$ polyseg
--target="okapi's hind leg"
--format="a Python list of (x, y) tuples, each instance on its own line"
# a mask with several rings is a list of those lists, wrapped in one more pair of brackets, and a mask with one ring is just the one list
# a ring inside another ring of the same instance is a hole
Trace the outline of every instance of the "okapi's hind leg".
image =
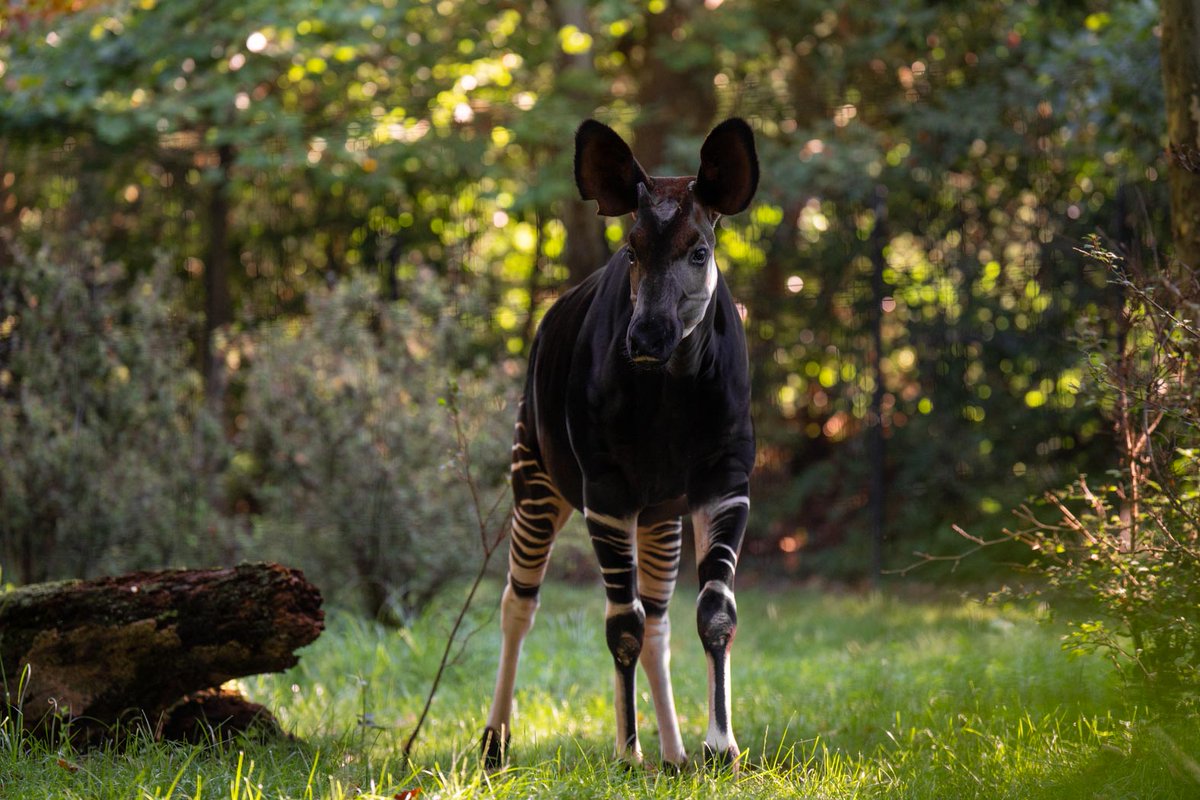
[(538, 595), (555, 537), (569, 517), (572, 509), (558, 491), (537, 456), (536, 450), (526, 443), (527, 430), (525, 422), (517, 422), (512, 462), (513, 516), (509, 548), (509, 572), (501, 603), (502, 646), (493, 700), (482, 740), (482, 756), (486, 769), (497, 769), (504, 761), (509, 741), (514, 686), (522, 642), (532, 626), (539, 601)]
[(644, 639), (640, 659), (650, 686), (659, 733), (660, 751), (664, 766), (680, 769), (688, 762), (680, 734), (673, 696), (670, 673), (670, 622), (667, 611), (678, 575), (682, 541), (682, 521), (678, 516), (655, 522), (645, 518), (650, 515), (644, 512), (639, 519), (637, 531), (638, 579), (639, 594), (646, 614)]

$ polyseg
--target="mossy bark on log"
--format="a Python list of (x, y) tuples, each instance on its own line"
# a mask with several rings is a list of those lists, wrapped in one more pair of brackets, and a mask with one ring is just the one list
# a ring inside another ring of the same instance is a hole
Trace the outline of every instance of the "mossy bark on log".
[[(76, 742), (93, 743), (116, 727), (143, 722), (157, 727), (167, 711), (190, 693), (219, 686), (231, 678), (285, 670), (298, 662), (295, 650), (315, 640), (323, 629), (320, 593), (299, 571), (273, 564), (247, 564), (224, 569), (141, 572), (115, 577), (34, 585), (0, 594), (0, 656), (8, 704), (19, 708), (26, 730), (43, 733), (66, 721)], [(28, 666), (28, 679), (18, 687)]]

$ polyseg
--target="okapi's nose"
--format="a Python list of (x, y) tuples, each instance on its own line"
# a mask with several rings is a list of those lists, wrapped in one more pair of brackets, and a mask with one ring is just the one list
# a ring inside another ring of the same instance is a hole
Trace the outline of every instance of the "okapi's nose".
[(647, 316), (634, 319), (629, 326), (627, 344), (630, 357), (633, 362), (649, 364), (665, 362), (671, 355), (679, 341), (681, 332), (678, 325), (670, 317), (656, 316)]

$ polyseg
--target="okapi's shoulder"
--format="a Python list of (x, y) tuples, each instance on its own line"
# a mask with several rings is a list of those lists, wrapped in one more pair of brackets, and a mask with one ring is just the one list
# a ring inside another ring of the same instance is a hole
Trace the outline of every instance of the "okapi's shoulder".
[(711, 310), (711, 325), (704, 331), (708, 337), (704, 351), (705, 356), (700, 373), (701, 380), (717, 384), (725, 388), (730, 399), (730, 410), (734, 413), (749, 413), (749, 358), (741, 315), (722, 274), (718, 279)]
[(614, 367), (613, 356), (624, 349), (624, 332), (632, 312), (632, 305), (629, 299), (629, 269), (623, 258), (623, 251), (618, 251), (603, 268), (589, 276), (590, 291), (587, 308), (579, 313), (579, 327), (576, 339), (568, 391), (572, 393), (579, 391), (594, 393), (600, 383), (606, 383), (605, 370)]
[(707, 330), (708, 340), (702, 367), (697, 376), (693, 400), (699, 440), (703, 441), (703, 449), (713, 460), (701, 465), (689, 483), (689, 502), (702, 503), (714, 496), (735, 476), (748, 477), (753, 469), (756, 451), (751, 410), (750, 364), (742, 320), (736, 304), (722, 278), (715, 294), (712, 324)]
[(590, 274), (581, 282), (567, 291), (555, 301), (545, 315), (539, 327), (538, 338), (553, 336), (557, 337), (565, 332), (577, 332), (581, 326), (595, 297), (598, 286), (605, 270), (601, 269)]
[(530, 378), (543, 386), (565, 387), (567, 375), (582, 329), (597, 298), (597, 291), (601, 284), (605, 270), (597, 270), (562, 295), (546, 313), (539, 325), (531, 353)]

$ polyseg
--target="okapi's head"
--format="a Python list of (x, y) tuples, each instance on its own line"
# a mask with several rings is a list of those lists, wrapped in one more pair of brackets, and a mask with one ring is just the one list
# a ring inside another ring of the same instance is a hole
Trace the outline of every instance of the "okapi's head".
[(681, 341), (692, 333), (704, 318), (717, 285), (718, 269), (713, 255), (716, 241), (713, 224), (723, 215), (739, 213), (749, 205), (757, 188), (759, 173), (752, 131), (745, 121), (732, 117), (714, 128), (702, 146), (697, 177), (648, 177), (626, 144), (615, 131), (595, 120), (586, 120), (576, 132), (575, 177), (582, 198), (597, 200), (600, 214), (611, 216), (633, 213), (636, 219), (621, 257), (628, 258), (630, 291), (634, 309), (625, 340), (632, 362), (647, 366), (665, 364)]

